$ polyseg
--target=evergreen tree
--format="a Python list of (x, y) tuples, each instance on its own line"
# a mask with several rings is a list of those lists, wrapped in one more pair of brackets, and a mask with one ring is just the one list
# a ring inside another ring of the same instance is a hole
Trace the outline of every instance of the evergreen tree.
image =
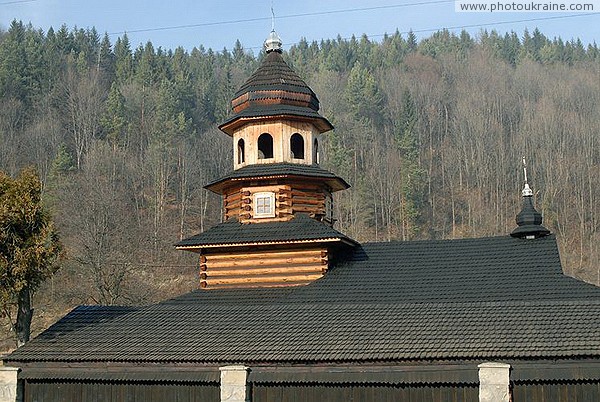
[(66, 25), (63, 24), (56, 33), (56, 42), (58, 47), (60, 51), (63, 55), (67, 55), (71, 53), (75, 48), (74, 41), (75, 41), (73, 33), (69, 31)]
[(13, 98), (25, 103), (29, 96), (29, 90), (28, 86), (29, 82), (27, 60), (25, 45), (25, 28), (22, 22), (18, 22), (14, 20), (0, 45), (0, 96), (8, 98)]
[(348, 102), (349, 108), (353, 115), (358, 120), (368, 122), (368, 124), (379, 124), (381, 120), (384, 98), (375, 78), (367, 69), (357, 62), (350, 72), (346, 89), (346, 98)]
[(408, 52), (414, 52), (417, 50), (418, 44), (416, 36), (412, 30), (410, 30), (407, 37), (407, 48)]
[(417, 124), (418, 120), (416, 106), (409, 91), (405, 90), (402, 95), (402, 106), (401, 115), (396, 118), (395, 140), (400, 153), (401, 163), (400, 212), (403, 240), (412, 239), (417, 233), (419, 229), (420, 218), (424, 207), (425, 193), (425, 171), (420, 167), (419, 160), (420, 148)]
[(105, 111), (100, 120), (104, 134), (112, 146), (114, 148), (124, 144), (123, 143), (125, 138), (127, 126), (127, 118), (125, 106), (125, 99), (119, 90), (118, 85), (113, 83), (110, 90), (106, 103)]
[(153, 86), (158, 77), (157, 70), (157, 60), (154, 48), (151, 42), (147, 42), (144, 48), (140, 45), (136, 50), (134, 57), (136, 78), (141, 85), (146, 88)]
[(97, 63), (97, 68), (102, 70), (104, 73), (105, 79), (107, 82), (111, 82), (114, 80), (115, 70), (115, 57), (112, 51), (110, 39), (107, 33), (105, 33), (102, 40), (100, 44)]
[(130, 44), (127, 34), (124, 34), (123, 37), (117, 38), (114, 46), (115, 68), (116, 79), (118, 83), (123, 83), (130, 79), (132, 74), (133, 68), (133, 64), (132, 55), (131, 51)]
[(513, 66), (516, 66), (520, 49), (520, 42), (518, 36), (514, 31), (510, 33), (506, 33), (503, 39), (502, 50), (501, 54), (503, 59)]

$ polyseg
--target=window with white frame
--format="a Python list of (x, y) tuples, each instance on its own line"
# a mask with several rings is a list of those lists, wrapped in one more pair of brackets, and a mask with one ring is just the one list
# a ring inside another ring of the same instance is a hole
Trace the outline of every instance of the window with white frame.
[(275, 217), (275, 192), (259, 192), (254, 194), (254, 218), (262, 218)]

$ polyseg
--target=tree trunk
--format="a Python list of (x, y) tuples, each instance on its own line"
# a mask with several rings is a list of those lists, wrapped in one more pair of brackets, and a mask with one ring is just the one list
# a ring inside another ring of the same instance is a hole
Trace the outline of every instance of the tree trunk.
[(16, 329), (17, 347), (23, 346), (30, 338), (30, 331), (33, 312), (31, 305), (31, 295), (29, 287), (26, 286), (18, 292), (18, 307), (17, 318), (15, 327)]

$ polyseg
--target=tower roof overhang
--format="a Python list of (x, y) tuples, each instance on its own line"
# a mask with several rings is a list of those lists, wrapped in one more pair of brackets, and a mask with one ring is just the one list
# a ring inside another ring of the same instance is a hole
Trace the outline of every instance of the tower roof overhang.
[(328, 171), (321, 168), (317, 165), (309, 165), (286, 163), (277, 163), (273, 164), (265, 164), (251, 165), (235, 170), (226, 176), (211, 182), (204, 186), (204, 188), (221, 195), (224, 189), (236, 183), (242, 184), (249, 180), (289, 179), (294, 178), (316, 180), (321, 181), (328, 185), (332, 192), (344, 190), (351, 186), (342, 178)]
[(235, 219), (231, 219), (221, 223), (199, 234), (182, 240), (175, 244), (176, 249), (199, 252), (205, 249), (229, 249), (233, 247), (261, 246), (322, 244), (354, 247), (358, 245), (356, 241), (339, 232), (328, 225), (311, 218), (304, 214), (298, 214), (291, 221), (261, 223), (257, 224), (244, 224)]
[(333, 125), (325, 118), (315, 111), (309, 108), (281, 104), (277, 105), (272, 105), (256, 106), (247, 108), (232, 116), (218, 127), (222, 131), (231, 136), (239, 128), (249, 123), (262, 122), (284, 119), (287, 120), (307, 122), (312, 123), (320, 133), (324, 133), (333, 129)]

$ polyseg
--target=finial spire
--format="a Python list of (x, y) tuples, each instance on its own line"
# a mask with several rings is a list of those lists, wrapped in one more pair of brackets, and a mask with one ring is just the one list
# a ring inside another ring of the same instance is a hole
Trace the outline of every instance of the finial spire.
[(264, 45), (266, 53), (269, 53), (274, 51), (280, 53), (282, 52), (282, 42), (281, 40), (275, 31), (275, 15), (273, 5), (273, 1), (271, 1), (272, 25), (272, 29), (267, 39), (265, 40)]
[(272, 24), (272, 28), (271, 31), (274, 32), (275, 30), (275, 16), (273, 4), (273, 0), (271, 2)]
[(527, 171), (527, 167), (525, 158), (523, 155), (522, 159), (524, 174), (524, 188), (522, 191), (522, 196), (533, 196), (533, 192), (530, 187), (528, 183)]

